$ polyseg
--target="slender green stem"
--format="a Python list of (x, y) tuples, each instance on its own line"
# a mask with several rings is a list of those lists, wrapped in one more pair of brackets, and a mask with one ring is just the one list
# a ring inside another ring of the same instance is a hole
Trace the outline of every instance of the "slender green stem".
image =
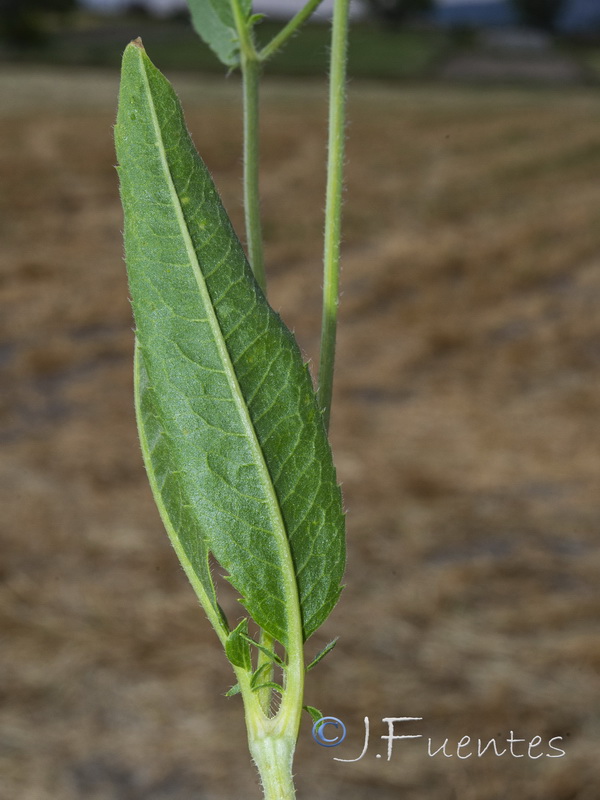
[(280, 706), (275, 716), (269, 717), (265, 712), (258, 694), (250, 689), (248, 674), (236, 669), (244, 702), (246, 723), (250, 751), (260, 774), (265, 800), (294, 800), (295, 794), (292, 773), (293, 758), (299, 729), (303, 700), (304, 664), (300, 637), (299, 647), (290, 644), (288, 663), (285, 675), (285, 686)]
[(259, 771), (265, 800), (295, 800), (295, 792), (292, 773), (292, 765), (295, 746), (295, 739), (291, 737), (272, 737), (255, 738), (249, 742), (251, 754)]
[(259, 174), (259, 91), (260, 63), (253, 58), (242, 57), (244, 114), (244, 203), (248, 256), (256, 279), (262, 290), (266, 295), (266, 278), (265, 274), (260, 209)]
[(345, 92), (349, 7), (349, 0), (335, 0), (333, 18), (330, 70), (329, 125), (325, 226), (323, 304), (318, 396), (326, 428), (329, 428), (332, 395), (339, 292), (339, 274), (344, 155), (345, 105)]
[(261, 61), (265, 61), (277, 52), (297, 30), (313, 13), (323, 0), (309, 0), (306, 4), (288, 23), (266, 46), (259, 51), (258, 56)]
[[(292, 762), (302, 714), (305, 674), (301, 615), (296, 585), (287, 588), (288, 612), (288, 626), (287, 657), (282, 698), (276, 713), (272, 717), (270, 707), (271, 692), (253, 691), (250, 685), (251, 673), (235, 668), (244, 702), (250, 750), (260, 773), (266, 800), (294, 800), (295, 796), (292, 775)], [(335, 0), (331, 52), (329, 129), (324, 260), (324, 297), (318, 396), (326, 426), (329, 422), (332, 391), (338, 299), (345, 114), (345, 90), (349, 0)], [(322, 0), (309, 0), (304, 7), (263, 50), (257, 53), (239, 0), (230, 0), (240, 42), (244, 105), (244, 197), (248, 251), (250, 260), (257, 282), (265, 291), (265, 281), (259, 201), (259, 83), (261, 63), (276, 51), (313, 12)], [(265, 646), (273, 645), (264, 636), (262, 641)], [(259, 654), (257, 665), (263, 663)]]
[(230, 0), (241, 49), (241, 64), (243, 87), (243, 109), (244, 123), (243, 128), (244, 148), (244, 208), (248, 257), (258, 284), (266, 295), (266, 278), (265, 274), (260, 209), (259, 174), (259, 94), (260, 62), (253, 42), (250, 28), (242, 10), (239, 0)]
[(270, 718), (263, 711), (258, 694), (250, 689), (250, 673), (235, 667), (244, 703), (245, 717), (250, 752), (258, 770), (263, 788), (264, 800), (294, 800), (295, 796), (292, 772), (293, 758), (297, 736), (297, 729), (293, 727), (289, 728), (282, 726), (279, 717), (280, 711), (276, 717)]

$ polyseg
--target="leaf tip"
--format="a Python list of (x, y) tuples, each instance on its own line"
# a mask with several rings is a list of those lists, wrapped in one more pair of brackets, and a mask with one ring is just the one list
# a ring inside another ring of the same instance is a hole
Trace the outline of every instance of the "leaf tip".
[(142, 50), (144, 50), (145, 49), (141, 37), (138, 37), (132, 40), (131, 40), (130, 44)]

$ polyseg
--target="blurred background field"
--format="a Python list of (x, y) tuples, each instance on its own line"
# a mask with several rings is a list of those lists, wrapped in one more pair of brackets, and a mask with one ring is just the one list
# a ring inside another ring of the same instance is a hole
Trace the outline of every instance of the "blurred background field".
[[(349, 74), (358, 78), (425, 80), (458, 73), (460, 78), (530, 81), (596, 83), (600, 76), (600, 5), (594, 0), (402, 0), (353, 0), (353, 31), (349, 52)], [(118, 66), (124, 43), (139, 35), (164, 68), (221, 73), (221, 66), (211, 50), (198, 40), (188, 21), (184, 0), (5, 0), (0, 10), (0, 61), (71, 65)], [(304, 28), (269, 64), (269, 74), (321, 77), (327, 71), (329, 40), (328, 14), (334, 0), (324, 0), (316, 22)], [(269, 42), (292, 12), (302, 6), (301, 0), (255, 0), (254, 9), (269, 12), (254, 29), (259, 42)], [(524, 18), (538, 22), (543, 28), (519, 25)], [(100, 13), (112, 7), (123, 11), (118, 14)], [(517, 9), (534, 9), (533, 15), (520, 14)], [(554, 15), (543, 11), (549, 7), (556, 9)]]
[[(348, 515), (349, 566), (341, 602), (307, 652), (340, 634), (336, 650), (312, 673), (306, 701), (345, 721), (349, 740), (332, 752), (312, 742), (308, 717), (301, 733), (297, 764), (299, 798), (404, 800), (598, 800), (600, 663), (598, 579), (600, 568), (600, 98), (586, 71), (567, 86), (498, 80), (484, 85), (430, 72), (413, 80), (378, 82), (354, 78), (351, 84), (341, 330), (332, 437)], [(224, 658), (167, 541), (147, 487), (136, 437), (131, 388), (132, 325), (122, 254), (120, 212), (112, 137), (118, 79), (116, 68), (40, 64), (38, 57), (7, 59), (0, 67), (1, 406), (0, 763), (4, 796), (30, 800), (213, 800), (261, 796), (246, 749), (239, 698), (222, 697), (232, 681)], [(324, 81), (270, 77), (264, 87), (262, 190), (271, 302), (295, 331), (306, 354), (317, 359), (326, 92)], [(238, 230), (242, 232), (239, 94), (238, 78), (179, 71), (154, 55), (158, 67), (167, 67), (186, 109), (188, 124)], [(563, 758), (428, 757), (426, 740), (397, 742), (391, 762), (379, 758), (385, 716), (419, 716), (418, 732), (453, 747), (462, 736), (530, 739), (562, 737)], [(359, 755), (365, 715), (371, 719), (372, 745), (356, 764), (332, 761)]]

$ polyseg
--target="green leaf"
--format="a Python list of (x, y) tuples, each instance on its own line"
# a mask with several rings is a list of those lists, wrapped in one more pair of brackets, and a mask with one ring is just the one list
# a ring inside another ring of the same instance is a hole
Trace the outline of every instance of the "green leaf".
[(315, 657), (312, 662), (310, 662), (306, 668), (306, 671), (308, 671), (315, 667), (336, 645), (339, 637), (337, 637), (327, 644)]
[(263, 21), (262, 20), (267, 18), (267, 15), (263, 13), (258, 13), (251, 15), (248, 19), (248, 23), (249, 27), (253, 27)]
[(136, 402), (142, 450), (152, 489), (170, 538), (200, 599), (223, 641), (228, 633), (216, 599), (208, 562), (210, 552), (223, 567), (250, 615), (264, 631), (287, 647), (291, 637), (306, 639), (321, 625), (337, 601), (344, 564), (344, 519), (331, 454), (310, 376), (291, 333), (269, 306), (258, 287), (208, 173), (188, 135), (178, 101), (167, 80), (152, 66), (139, 40), (126, 47), (115, 134), (125, 220), (125, 249), (136, 328)]
[(236, 666), (248, 671), (251, 670), (250, 646), (243, 634), (247, 633), (248, 627), (248, 619), (244, 618), (238, 625), (229, 635), (226, 641), (225, 646), (226, 655), (231, 663)]
[(280, 666), (285, 666), (283, 662), (279, 656), (273, 651), (268, 648), (257, 642), (251, 637), (247, 635), (243, 637), (248, 641), (248, 643), (255, 647), (268, 657), (269, 661), (276, 663)]
[(309, 713), (312, 719), (315, 723), (323, 718), (323, 714), (316, 708), (312, 706), (308, 705), (304, 705), (303, 708), (305, 710)]
[(231, 687), (226, 693), (225, 691), (225, 696), (228, 697), (234, 696), (240, 693), (241, 692), (241, 688), (239, 683), (237, 683)]
[(253, 690), (257, 685), (259, 680), (263, 679), (265, 672), (271, 673), (270, 672), (272, 668), (272, 664), (268, 662), (264, 662), (258, 669), (253, 672), (250, 682), (250, 686)]
[[(188, 0), (193, 26), (198, 34), (224, 64), (231, 67), (239, 66), (240, 61), (240, 44), (232, 9), (231, 0)], [(250, 20), (252, 9), (252, 0), (238, 0), (242, 12), (246, 21)]]
[(283, 695), (283, 687), (279, 684), (273, 681), (269, 681), (253, 687), (251, 689), (255, 692), (266, 688), (273, 689)]

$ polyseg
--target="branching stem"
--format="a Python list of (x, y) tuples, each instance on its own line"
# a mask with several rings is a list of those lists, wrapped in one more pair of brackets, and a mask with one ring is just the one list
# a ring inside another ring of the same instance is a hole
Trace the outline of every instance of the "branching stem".
[(260, 60), (265, 61), (277, 52), (313, 13), (323, 0), (309, 0), (306, 4), (287, 24), (258, 54)]

